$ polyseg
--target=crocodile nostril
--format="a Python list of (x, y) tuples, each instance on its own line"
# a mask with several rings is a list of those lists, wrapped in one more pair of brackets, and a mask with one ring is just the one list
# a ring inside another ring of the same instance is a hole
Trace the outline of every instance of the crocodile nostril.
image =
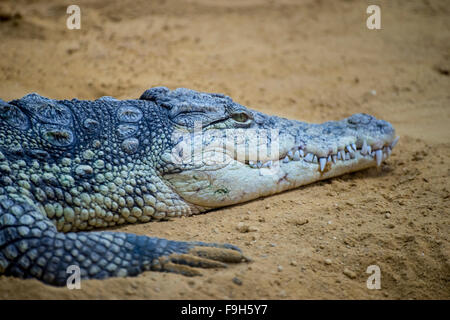
[(395, 132), (394, 128), (393, 127), (389, 122), (382, 120), (378, 120), (377, 122), (377, 126), (382, 133), (385, 134), (389, 134), (393, 135)]
[(376, 119), (372, 116), (367, 114), (362, 113), (358, 113), (360, 114), (355, 114), (349, 117), (347, 120), (350, 124), (356, 124), (354, 125), (360, 124), (364, 124), (362, 125), (368, 124), (374, 119)]

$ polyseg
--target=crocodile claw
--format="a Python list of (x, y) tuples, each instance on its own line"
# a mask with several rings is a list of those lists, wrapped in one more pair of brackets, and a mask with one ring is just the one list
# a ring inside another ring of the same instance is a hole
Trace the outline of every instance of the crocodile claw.
[(233, 263), (248, 262), (252, 260), (242, 254), (238, 248), (229, 248), (231, 245), (201, 244), (200, 245), (196, 245), (187, 252), (182, 254), (174, 253), (168, 256), (164, 256), (159, 259), (161, 268), (160, 271), (172, 272), (188, 276), (198, 276), (202, 273), (195, 268), (226, 268), (228, 267), (227, 263)]

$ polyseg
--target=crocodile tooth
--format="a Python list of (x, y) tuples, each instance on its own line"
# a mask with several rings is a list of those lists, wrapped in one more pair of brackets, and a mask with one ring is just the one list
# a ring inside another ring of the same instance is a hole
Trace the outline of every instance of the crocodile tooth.
[(370, 155), (372, 154), (372, 149), (370, 145), (368, 146), (367, 147), (367, 154)]
[(389, 147), (387, 147), (387, 155), (390, 156), (392, 151), (393, 150)]
[(308, 153), (304, 158), (305, 161), (308, 162), (312, 162), (314, 157), (312, 153)]
[(294, 161), (300, 161), (300, 157), (298, 149), (297, 151), (295, 151), (293, 158)]
[(250, 167), (255, 168), (256, 166), (254, 162), (253, 161), (249, 161), (249, 163), (248, 163)]
[(270, 160), (268, 161), (261, 166), (264, 168), (270, 168), (271, 167), (273, 162), (271, 161), (273, 160)]
[(349, 153), (353, 153), (354, 152), (350, 145), (347, 145), (346, 148)]
[(347, 152), (345, 154), (345, 160), (350, 160), (350, 154), (351, 153)]
[(367, 144), (365, 139), (363, 142), (363, 144), (360, 152), (362, 155), (366, 155), (367, 153)]
[(337, 154), (337, 159), (340, 160), (344, 160), (342, 156), (340, 149)]
[(352, 143), (351, 146), (354, 151), (357, 151), (357, 148), (355, 143)]
[(337, 162), (337, 155), (334, 154), (330, 157), (332, 157), (332, 160), (335, 165)]
[(327, 161), (327, 159), (323, 157), (321, 157), (320, 159), (319, 157), (320, 171), (323, 172)]
[(377, 164), (377, 166), (380, 166), (382, 161), (383, 155), (382, 151), (383, 150), (379, 149), (375, 151), (375, 155)]
[(299, 149), (299, 154), (301, 157), (305, 157), (303, 156), (305, 155), (303, 150), (301, 149)]
[(288, 156), (287, 156), (281, 161), (284, 163), (288, 163), (290, 160)]
[(315, 154), (312, 161), (315, 163), (318, 163), (318, 159), (316, 155)]
[(327, 159), (327, 162), (331, 162), (332, 161), (331, 156), (330, 154)]
[(391, 148), (394, 148), (398, 142), (400, 138), (398, 135), (391, 144)]
[(262, 162), (258, 160), (256, 163), (257, 168), (261, 168), (262, 166)]
[(287, 154), (287, 157), (288, 155), (290, 159), (291, 158), (292, 159), (294, 155), (293, 154), (292, 150), (289, 150)]

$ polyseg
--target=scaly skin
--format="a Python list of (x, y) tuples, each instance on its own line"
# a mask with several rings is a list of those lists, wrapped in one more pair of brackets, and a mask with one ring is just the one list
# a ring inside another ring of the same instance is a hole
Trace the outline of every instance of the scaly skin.
[[(8, 102), (0, 101), (0, 274), (37, 279), (52, 285), (65, 285), (68, 275), (66, 271), (69, 265), (79, 265), (82, 279), (136, 275), (147, 270), (174, 272), (190, 275), (199, 274), (196, 268), (225, 267), (225, 263), (246, 261), (239, 248), (226, 244), (173, 241), (118, 232), (84, 232), (93, 229), (201, 213), (219, 207), (242, 202), (296, 187), (319, 180), (377, 165), (389, 155), (397, 141), (391, 124), (364, 114), (358, 114), (343, 120), (316, 125), (270, 116), (245, 108), (224, 95), (202, 93), (186, 89), (169, 90), (162, 87), (148, 89), (138, 100), (117, 100), (107, 96), (94, 101), (67, 100), (59, 101), (33, 94)], [(269, 147), (276, 155), (264, 153), (263, 147)]]

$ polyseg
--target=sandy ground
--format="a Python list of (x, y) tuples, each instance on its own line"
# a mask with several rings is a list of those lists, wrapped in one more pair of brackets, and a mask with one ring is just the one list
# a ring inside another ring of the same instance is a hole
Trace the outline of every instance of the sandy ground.
[[(0, 298), (97, 299), (369, 299), (450, 299), (450, 221), (449, 216), (450, 176), (450, 10), (447, 1), (321, 1), (207, 0), (43, 1), (21, 1), (0, 1), (0, 97), (5, 100), (17, 98), (33, 91), (52, 98), (74, 98), (93, 99), (106, 95), (122, 98), (136, 98), (148, 87), (160, 85), (226, 93), (240, 103), (267, 113), (312, 122), (338, 119), (361, 111), (392, 122), (401, 138), (392, 156), (379, 170), (375, 168), (303, 187), (296, 190), (197, 216), (165, 222), (126, 226), (119, 230), (174, 239), (234, 243), (255, 261), (221, 270), (203, 270), (203, 277), (189, 278), (174, 274), (147, 272), (135, 278), (83, 281), (81, 290), (49, 287), (37, 281), (0, 277)], [(380, 4), (382, 12), (382, 30), (368, 30), (365, 25), (367, 4)], [(82, 22), (81, 30), (66, 29), (66, 6), (73, 3), (81, 6)], [(381, 272), (381, 290), (369, 290), (366, 286), (368, 265), (379, 265)], [(259, 230), (241, 234), (236, 228), (240, 221)]]

